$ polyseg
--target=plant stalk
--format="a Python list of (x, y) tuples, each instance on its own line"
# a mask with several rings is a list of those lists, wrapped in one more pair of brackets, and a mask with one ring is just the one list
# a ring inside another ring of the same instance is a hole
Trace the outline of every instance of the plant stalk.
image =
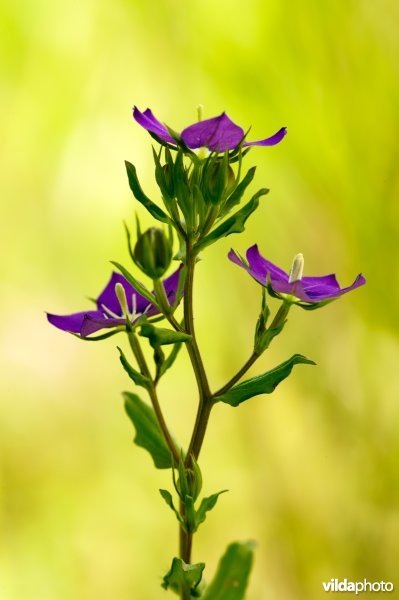
[(178, 464), (179, 460), (179, 452), (166, 424), (159, 402), (155, 386), (141, 348), (136, 336), (133, 330), (128, 331), (128, 337), (131, 348), (141, 372), (144, 375), (150, 380), (151, 384), (148, 391), (154, 412), (166, 442), (173, 456), (175, 464)]

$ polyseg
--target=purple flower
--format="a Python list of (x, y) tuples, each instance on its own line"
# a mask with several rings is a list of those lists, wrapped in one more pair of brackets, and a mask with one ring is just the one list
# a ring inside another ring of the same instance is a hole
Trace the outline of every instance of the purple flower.
[(334, 274), (312, 277), (302, 277), (303, 263), (303, 256), (298, 254), (295, 258), (289, 274), (284, 271), (266, 259), (259, 253), (258, 246), (254, 245), (246, 251), (246, 261), (238, 256), (233, 249), (227, 254), (231, 261), (243, 268), (257, 281), (279, 297), (298, 304), (304, 308), (321, 303), (326, 303), (366, 283), (365, 279), (360, 273), (350, 287), (341, 288)]
[[(113, 272), (108, 283), (96, 300), (97, 309), (75, 313), (68, 315), (56, 315), (47, 313), (48, 321), (56, 327), (62, 330), (79, 335), (84, 338), (102, 329), (108, 329), (126, 325), (127, 318), (134, 325), (141, 317), (159, 314), (159, 309), (146, 298), (136, 291), (134, 287), (119, 273)], [(165, 292), (171, 304), (175, 302), (180, 272), (180, 267), (164, 281)]]
[[(197, 149), (203, 147), (207, 147), (210, 151), (222, 152), (236, 148), (244, 138), (244, 130), (236, 124), (224, 112), (219, 116), (197, 122), (187, 127), (181, 132), (180, 136), (185, 145), (191, 149)], [(134, 118), (138, 123), (162, 142), (176, 146), (177, 142), (170, 134), (167, 127), (162, 123), (156, 119), (152, 112), (148, 107), (143, 113), (136, 107), (134, 107), (133, 114)], [(279, 143), (287, 133), (287, 129), (283, 127), (276, 133), (270, 137), (261, 140), (250, 142), (244, 142), (243, 146), (272, 146)]]

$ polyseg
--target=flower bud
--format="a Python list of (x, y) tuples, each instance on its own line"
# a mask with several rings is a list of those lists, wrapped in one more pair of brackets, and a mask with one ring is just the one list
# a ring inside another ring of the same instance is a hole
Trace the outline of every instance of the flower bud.
[(174, 190), (173, 173), (170, 164), (166, 163), (162, 168), (164, 177), (164, 183), (167, 193), (171, 199), (174, 195)]
[(178, 468), (179, 476), (178, 480), (176, 483), (176, 489), (180, 497), (184, 502), (186, 497), (189, 496), (195, 502), (200, 494), (202, 487), (202, 475), (199, 467), (194, 457), (191, 460), (191, 466), (187, 468), (184, 463), (184, 462), (181, 456), (180, 459)]
[(221, 161), (217, 160), (208, 170), (206, 178), (206, 188), (207, 194), (212, 204), (216, 204), (229, 194), (235, 184), (235, 175), (233, 169), (227, 162), (227, 158)]
[(139, 237), (134, 250), (134, 258), (136, 263), (144, 273), (153, 279), (158, 279), (164, 275), (170, 264), (173, 252), (171, 240), (167, 238), (163, 230), (152, 227), (146, 231)]

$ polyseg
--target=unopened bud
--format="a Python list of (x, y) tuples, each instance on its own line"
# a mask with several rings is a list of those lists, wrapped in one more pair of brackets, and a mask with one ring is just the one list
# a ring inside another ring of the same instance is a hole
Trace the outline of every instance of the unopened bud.
[(171, 241), (160, 228), (152, 228), (149, 229), (140, 236), (136, 244), (134, 251), (134, 259), (141, 270), (147, 275), (153, 279), (158, 279), (164, 275), (170, 264), (173, 254)]
[(164, 182), (168, 195), (172, 198), (174, 195), (174, 190), (173, 173), (171, 167), (167, 162), (162, 168), (164, 177)]
[(217, 204), (221, 199), (229, 194), (235, 184), (235, 175), (231, 166), (223, 161), (217, 161), (211, 166), (207, 176), (206, 186), (208, 194), (212, 204)]
[(298, 253), (294, 258), (289, 275), (289, 283), (293, 283), (294, 282), (302, 279), (304, 264), (304, 258), (302, 253)]

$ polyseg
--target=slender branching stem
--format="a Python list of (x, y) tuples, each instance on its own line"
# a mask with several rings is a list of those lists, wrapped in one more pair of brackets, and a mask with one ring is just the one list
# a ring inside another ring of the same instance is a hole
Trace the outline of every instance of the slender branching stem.
[(133, 330), (128, 331), (128, 337), (131, 348), (135, 357), (141, 373), (149, 379), (150, 385), (148, 391), (153, 409), (159, 425), (164, 436), (166, 442), (173, 456), (175, 464), (178, 464), (179, 458), (179, 452), (166, 424), (159, 402), (155, 385), (140, 345)]
[(215, 398), (224, 394), (232, 388), (245, 374), (256, 361), (260, 355), (254, 351), (249, 358), (237, 373), (222, 387), (213, 394), (214, 399)]

